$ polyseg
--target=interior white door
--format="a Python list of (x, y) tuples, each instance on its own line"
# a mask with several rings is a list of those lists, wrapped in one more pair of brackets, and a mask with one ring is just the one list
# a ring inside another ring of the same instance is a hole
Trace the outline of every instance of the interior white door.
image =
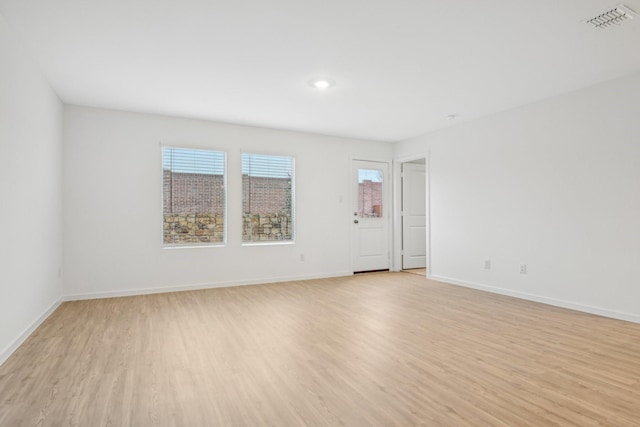
[(426, 173), (424, 164), (410, 163), (403, 163), (402, 168), (402, 269), (422, 268), (426, 268)]
[(352, 233), (351, 237), (352, 245), (353, 269), (357, 272), (389, 269), (390, 262), (389, 245), (389, 199), (388, 192), (389, 184), (388, 163), (379, 162), (354, 160), (352, 170), (352, 210), (351, 219)]

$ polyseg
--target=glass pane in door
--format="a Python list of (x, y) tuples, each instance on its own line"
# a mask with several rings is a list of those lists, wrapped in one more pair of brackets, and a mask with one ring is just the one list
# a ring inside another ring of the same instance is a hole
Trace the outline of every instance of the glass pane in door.
[(358, 216), (361, 218), (378, 218), (382, 217), (382, 195), (383, 171), (376, 169), (358, 169)]

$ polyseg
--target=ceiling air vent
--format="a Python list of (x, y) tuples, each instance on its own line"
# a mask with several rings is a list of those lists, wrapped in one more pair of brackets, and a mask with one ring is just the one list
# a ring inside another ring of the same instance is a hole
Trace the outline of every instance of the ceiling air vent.
[(595, 17), (586, 20), (585, 22), (592, 25), (596, 28), (604, 29), (615, 25), (619, 25), (624, 22), (637, 16), (635, 12), (625, 5), (620, 5)]

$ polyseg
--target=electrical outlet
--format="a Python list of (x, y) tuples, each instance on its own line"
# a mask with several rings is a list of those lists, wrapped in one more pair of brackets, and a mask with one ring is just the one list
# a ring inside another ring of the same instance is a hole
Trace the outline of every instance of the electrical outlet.
[(488, 270), (491, 269), (491, 260), (487, 259), (488, 260), (485, 260), (484, 264), (484, 268)]
[(305, 257), (304, 254), (301, 253), (300, 256), (300, 261), (303, 262), (305, 261)]
[(520, 274), (527, 274), (527, 265), (525, 264), (521, 264), (520, 267)]

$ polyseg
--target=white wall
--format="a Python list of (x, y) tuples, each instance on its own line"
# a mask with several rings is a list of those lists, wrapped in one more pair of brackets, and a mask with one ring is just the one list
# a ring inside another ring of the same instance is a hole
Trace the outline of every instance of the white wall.
[[(351, 156), (391, 160), (391, 144), (370, 142), (209, 122), (71, 106), (65, 108), (64, 193), (65, 205), (64, 228), (65, 259), (64, 264), (66, 293), (75, 297), (132, 293), (167, 289), (240, 283), (257, 283), (274, 280), (350, 274), (348, 185)], [(228, 247), (162, 249), (161, 143), (206, 147), (228, 151)], [(241, 150), (247, 152), (288, 154), (296, 157), (296, 203), (297, 235), (295, 245), (242, 247), (241, 242)], [(304, 254), (305, 262), (300, 261), (300, 254)]]
[[(431, 276), (445, 281), (482, 288), (640, 322), (640, 74), (631, 76), (456, 126), (397, 144), (393, 149), (396, 159), (430, 151), (431, 255)], [(528, 273), (522, 276), (518, 270), (521, 263), (528, 264)], [(492, 259), (492, 270), (484, 270), (484, 259)]]
[(0, 17), (0, 162), (0, 226), (2, 230), (0, 241), (0, 362), (1, 364), (50, 309), (56, 305), (62, 296), (62, 285), (58, 275), (58, 268), (61, 264), (61, 232), (62, 104), (45, 81), (1, 16)]

